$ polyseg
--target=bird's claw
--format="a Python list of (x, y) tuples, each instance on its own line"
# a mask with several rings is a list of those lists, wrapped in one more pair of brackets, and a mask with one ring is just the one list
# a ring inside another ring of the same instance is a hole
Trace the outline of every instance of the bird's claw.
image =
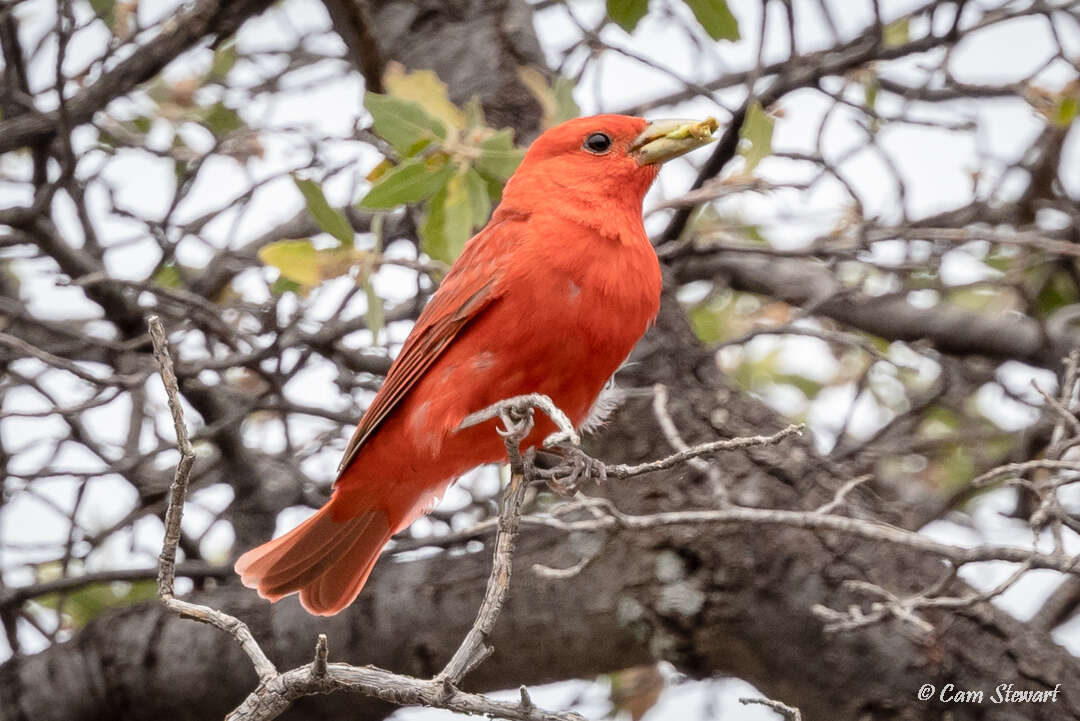
[(521, 442), (529, 433), (533, 426), (533, 408), (529, 406), (519, 407), (510, 407), (500, 410), (499, 417), (504, 427), (496, 427), (497, 434), (504, 439), (512, 438), (517, 442)]
[(606, 483), (607, 473), (606, 464), (590, 456), (579, 448), (563, 446), (559, 450), (563, 456), (563, 462), (553, 469), (547, 480), (548, 487), (554, 492), (564, 496), (573, 496), (581, 486), (593, 479), (598, 484)]

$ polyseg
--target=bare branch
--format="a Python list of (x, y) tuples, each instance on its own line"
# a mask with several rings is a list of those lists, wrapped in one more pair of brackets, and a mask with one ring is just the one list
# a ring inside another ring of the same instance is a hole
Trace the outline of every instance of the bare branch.
[[(243, 20), (262, 11), (270, 4), (269, 0), (241, 0), (237, 2), (222, 2), (218, 0), (201, 0), (196, 4), (164, 22), (158, 34), (129, 57), (107, 72), (93, 84), (67, 101), (66, 110), (69, 126), (85, 123), (100, 109), (117, 97), (124, 95), (140, 83), (150, 79), (178, 55), (210, 34), (226, 36), (234, 32)], [(55, 134), (59, 126), (59, 110), (45, 113), (32, 113), (0, 121), (0, 153), (4, 153)]]
[(250, 658), (261, 682), (265, 683), (277, 676), (277, 670), (259, 646), (244, 623), (229, 615), (206, 606), (186, 602), (175, 598), (173, 594), (176, 550), (181, 536), (181, 523), (190, 470), (195, 458), (184, 421), (177, 382), (168, 350), (165, 332), (159, 318), (151, 316), (148, 320), (149, 331), (169, 402), (181, 455), (174, 480), (170, 487), (165, 520), (165, 536), (159, 560), (158, 594), (164, 604), (175, 613), (212, 625), (233, 636)]
[(802, 721), (801, 713), (799, 709), (787, 705), (773, 699), (753, 698), (744, 697), (739, 699), (739, 702), (744, 705), (760, 705), (765, 706), (775, 711), (788, 721)]

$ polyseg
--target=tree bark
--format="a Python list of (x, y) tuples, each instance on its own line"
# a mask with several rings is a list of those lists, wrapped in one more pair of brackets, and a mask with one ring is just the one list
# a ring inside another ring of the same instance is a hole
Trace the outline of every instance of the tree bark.
[[(696, 525), (578, 536), (526, 527), (517, 555), (510, 597), (492, 638), (496, 654), (467, 678), (467, 688), (489, 689), (590, 676), (661, 658), (696, 678), (728, 673), (750, 681), (765, 693), (802, 709), (806, 719), (937, 719), (1071, 719), (1080, 718), (1080, 665), (1045, 633), (1017, 621), (989, 604), (928, 614), (935, 632), (921, 639), (895, 621), (843, 634), (827, 634), (811, 610), (817, 603), (837, 610), (862, 602), (841, 585), (848, 578), (868, 579), (899, 594), (929, 587), (944, 573), (940, 563), (895, 547), (795, 529)], [(13, 658), (0, 666), (0, 721), (218, 718), (244, 698), (257, 682), (248, 662), (230, 638), (210, 628), (172, 616), (154, 602), (104, 613), (71, 640), (37, 655)], [(380, 563), (356, 604), (333, 620), (312, 618), (292, 598), (271, 606), (235, 583), (195, 594), (193, 600), (226, 610), (246, 622), (281, 669), (309, 662), (317, 632), (329, 637), (331, 658), (429, 677), (445, 663), (473, 621), (491, 559), (487, 550), (477, 553), (444, 553), (426, 560)], [(371, 3), (382, 58), (398, 59), (411, 66), (436, 66), (459, 102), (480, 91), (493, 125), (512, 124), (524, 139), (538, 128), (539, 108), (516, 79), (515, 64), (543, 62), (523, 2)], [(659, 323), (639, 346), (634, 363), (621, 374), (621, 385), (647, 389), (657, 382), (669, 386), (670, 414), (688, 442), (778, 430), (785, 422), (757, 400), (726, 385), (711, 355), (693, 337), (677, 304), (667, 298)], [(858, 458), (840, 468), (817, 456), (807, 438), (774, 447), (726, 453), (715, 460), (733, 500), (746, 506), (814, 509), (857, 471)], [(641, 513), (716, 507), (717, 499), (708, 479), (686, 467), (600, 488), (624, 512)], [(591, 445), (597, 456), (612, 462), (651, 460), (671, 452), (646, 398), (633, 397)], [(1057, 704), (956, 706), (915, 700), (922, 683), (990, 692), (1003, 681), (1027, 688), (1065, 690)], [(302, 699), (283, 719), (382, 718), (389, 706), (339, 695)], [(918, 506), (861, 489), (851, 497), (851, 514), (902, 523), (920, 517)], [(534, 563), (566, 568), (600, 548), (594, 560), (572, 578), (554, 581), (531, 572)], [(6, 136), (0, 123), (0, 151), (48, 135), (37, 124)], [(365, 34), (339, 25), (365, 15), (345, 12), (331, 13), (347, 44)], [(1025, 357), (1036, 362), (1058, 352), (1024, 338)], [(763, 282), (754, 268), (737, 273), (746, 287)], [(264, 3), (243, 3), (254, 11)]]
[[(466, 680), (468, 688), (489, 689), (595, 675), (656, 658), (668, 660), (694, 678), (728, 673), (750, 681), (767, 694), (801, 708), (808, 719), (931, 719), (951, 710), (956, 719), (1080, 719), (1078, 663), (1045, 633), (1028, 627), (989, 604), (931, 614), (934, 634), (921, 640), (895, 621), (843, 634), (827, 634), (810, 610), (817, 603), (841, 610), (859, 601), (840, 585), (847, 578), (864, 578), (902, 594), (932, 585), (942, 574), (940, 563), (895, 547), (793, 529), (696, 525), (616, 532), (607, 539), (526, 528), (517, 555), (511, 593), (494, 635), (495, 654)], [(171, 616), (153, 602), (106, 614), (85, 627), (72, 642), (0, 666), (0, 720), (203, 719), (221, 716), (255, 686), (254, 673), (232, 640), (214, 630)], [(276, 664), (285, 668), (309, 662), (317, 632), (329, 635), (331, 658), (429, 677), (445, 663), (469, 627), (482, 594), (490, 560), (486, 551), (377, 566), (366, 590), (348, 611), (330, 620), (309, 617), (292, 598), (272, 606), (235, 584), (195, 595), (199, 602), (224, 609), (246, 621)], [(670, 412), (688, 441), (778, 429), (783, 421), (759, 402), (726, 387), (710, 355), (695, 343), (676, 304), (668, 302), (658, 326), (646, 337), (622, 384), (643, 387), (660, 382), (670, 387)], [(815, 455), (807, 439), (794, 439), (776, 447), (724, 453), (716, 462), (736, 502), (763, 507), (811, 508), (830, 497), (844, 474)], [(639, 513), (716, 506), (715, 494), (704, 478), (686, 468), (614, 484), (603, 489), (623, 511)], [(655, 458), (670, 452), (645, 398), (627, 403), (593, 447), (605, 460), (629, 462)], [(1008, 681), (1026, 689), (1065, 690), (1056, 704), (948, 705), (914, 699), (922, 683), (986, 691)], [(354, 718), (382, 718), (388, 707), (340, 695), (302, 700), (283, 717), (297, 721), (347, 713)], [(568, 568), (603, 542), (601, 552), (579, 575), (552, 581), (530, 571), (534, 563)], [(872, 492), (854, 498), (855, 515), (881, 515)]]

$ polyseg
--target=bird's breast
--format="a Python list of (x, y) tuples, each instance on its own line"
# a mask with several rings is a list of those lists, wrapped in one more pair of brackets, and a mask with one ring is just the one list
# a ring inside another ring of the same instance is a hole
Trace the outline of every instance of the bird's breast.
[(643, 231), (617, 239), (568, 230), (561, 243), (550, 240), (539, 245), (522, 282), (527, 285), (538, 312), (570, 337), (575, 337), (598, 351), (608, 345), (624, 350), (623, 357), (640, 337), (658, 312), (661, 287), (661, 276), (657, 258)]
[(529, 369), (519, 371), (529, 376), (523, 386), (539, 385), (577, 422), (582, 421), (602, 388), (630, 352), (657, 314), (661, 287), (661, 275), (656, 255), (643, 233), (623, 241), (591, 235), (573, 227), (563, 229), (563, 234), (544, 238), (522, 255), (524, 265), (512, 270), (502, 302), (511, 305), (514, 328), (508, 341), (529, 349), (536, 361)]

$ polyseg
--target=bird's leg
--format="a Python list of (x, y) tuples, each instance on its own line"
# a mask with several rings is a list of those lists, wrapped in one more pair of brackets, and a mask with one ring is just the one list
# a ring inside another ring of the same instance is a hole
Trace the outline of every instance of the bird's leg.
[(542, 442), (542, 446), (547, 449), (568, 444), (575, 447), (580, 443), (580, 436), (571, 428), (567, 429), (561, 429), (554, 432), (547, 436)]
[(524, 405), (520, 406), (508, 406), (499, 410), (499, 417), (503, 424), (502, 428), (496, 428), (496, 433), (513, 444), (520, 444), (531, 431), (534, 425), (533, 410), (531, 406)]
[[(544, 448), (565, 442), (575, 446), (580, 444), (580, 437), (570, 420), (562, 410), (558, 408), (548, 396), (535, 393), (513, 397), (500, 401), (486, 408), (469, 414), (459, 423), (458, 430), (465, 429), (494, 418), (500, 418), (505, 425), (500, 433), (505, 439), (511, 435), (519, 435), (514, 431), (524, 427), (520, 424), (527, 418), (529, 431), (532, 427), (533, 409), (540, 409), (547, 415), (558, 430), (547, 437), (543, 443)], [(519, 436), (522, 441), (524, 436)]]

